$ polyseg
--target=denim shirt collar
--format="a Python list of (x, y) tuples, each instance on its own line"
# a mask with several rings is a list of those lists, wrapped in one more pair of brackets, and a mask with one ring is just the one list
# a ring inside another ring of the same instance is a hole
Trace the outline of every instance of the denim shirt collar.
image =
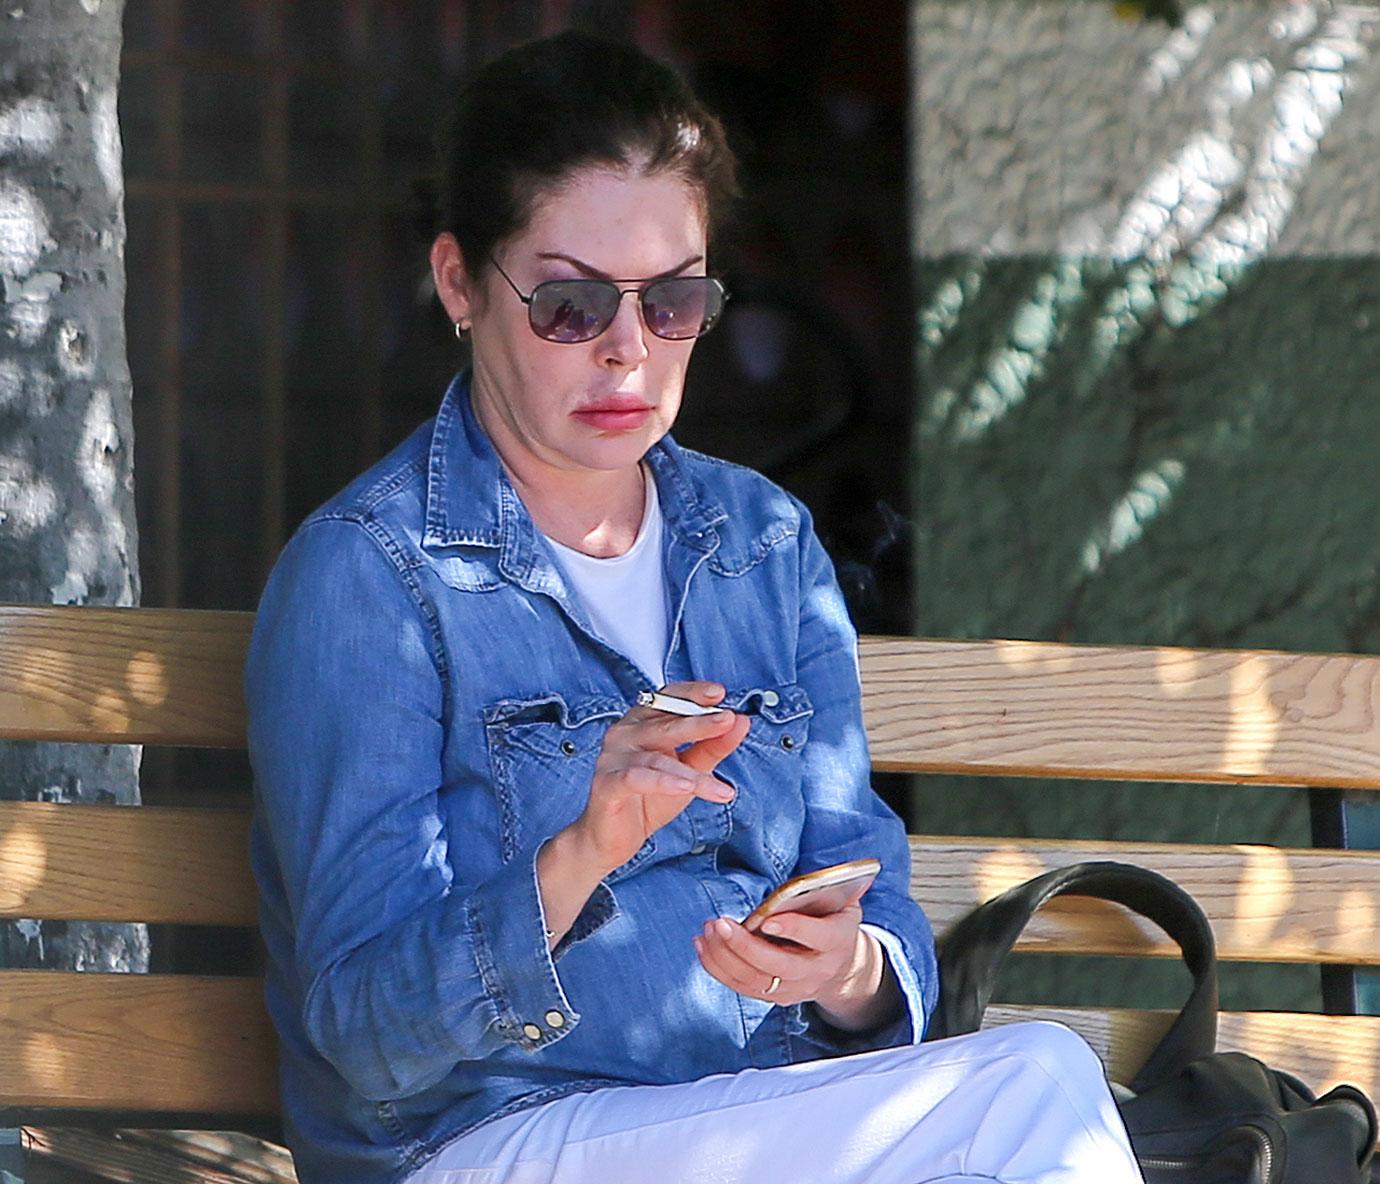
[[(557, 592), (562, 582), (546, 558), (533, 520), (509, 480), (496, 451), (474, 414), (470, 396), (470, 370), (456, 375), (443, 399), (435, 420), (428, 459), (425, 517), (422, 542), (425, 547), (473, 546), (495, 549), (503, 576), (534, 591)], [(717, 527), (728, 519), (727, 511), (698, 482), (685, 463), (680, 448), (669, 435), (653, 445), (646, 457), (661, 494), (660, 502), (668, 535), (692, 549), (709, 555), (719, 546)]]

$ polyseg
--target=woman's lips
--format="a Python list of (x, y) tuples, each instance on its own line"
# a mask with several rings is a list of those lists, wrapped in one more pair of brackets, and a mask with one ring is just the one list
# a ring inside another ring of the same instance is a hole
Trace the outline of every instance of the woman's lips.
[(612, 403), (600, 404), (573, 412), (574, 416), (583, 423), (598, 430), (628, 430), (642, 426), (651, 414), (653, 408), (643, 403)]

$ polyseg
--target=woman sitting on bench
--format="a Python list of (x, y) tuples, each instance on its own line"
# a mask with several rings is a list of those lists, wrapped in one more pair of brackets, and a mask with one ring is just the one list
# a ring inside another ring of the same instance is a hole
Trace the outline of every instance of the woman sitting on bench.
[[(719, 126), (671, 71), (633, 48), (571, 34), (517, 48), (483, 69), (461, 96), (445, 142), (440, 227), (430, 255), (437, 292), (459, 335), (471, 335), (474, 367), (453, 381), (435, 417), (302, 523), (277, 563), (259, 609), (246, 675), (257, 805), (252, 850), (268, 956), (267, 1001), (280, 1037), (283, 1115), (302, 1184), (491, 1184), (820, 1181), (889, 1184), (964, 1180), (1117, 1184), (1140, 1180), (1096, 1055), (1066, 1028), (1036, 1023), (920, 1046), (938, 988), (931, 930), (911, 896), (905, 829), (871, 790), (852, 628), (830, 564), (803, 504), (755, 473), (679, 448), (670, 437), (694, 343), (719, 317), (725, 293), (708, 271), (708, 247), (734, 192), (734, 163)], [(820, 917), (783, 911), (759, 934), (739, 922), (790, 875), (867, 857), (882, 864), (872, 887)]]

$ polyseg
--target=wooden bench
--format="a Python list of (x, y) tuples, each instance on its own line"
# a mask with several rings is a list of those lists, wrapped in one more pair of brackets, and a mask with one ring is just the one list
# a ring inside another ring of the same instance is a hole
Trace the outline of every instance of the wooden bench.
[[(866, 637), (861, 648), (868, 734), (877, 770), (1380, 789), (1380, 658)], [(84, 974), (3, 969), (0, 982), (0, 1125), (24, 1129), (49, 1156), (89, 1165), (130, 1153), (113, 1179), (290, 1180), (285, 1160), (256, 1169), (259, 1175), (160, 1175), (138, 1166), (156, 1137), (91, 1143), (92, 1126), (268, 1130), (277, 1115), (273, 1036), (255, 977)], [(242, 748), (245, 728), (240, 679), (251, 614), (178, 610), (0, 606), (0, 739)], [(1369, 966), (1380, 962), (1380, 853), (1204, 846), (914, 836), (914, 891), (941, 932), (972, 904), (1047, 867), (1085, 858), (1118, 857), (1166, 871), (1198, 897), (1213, 921), (1223, 959)], [(230, 809), (0, 803), (0, 916), (252, 927), (256, 898), (246, 859), (246, 807)], [(1380, 1018), (1278, 1013), (1224, 1015), (1221, 1044), (1255, 1053), (1322, 1088), (1343, 1078), (1380, 1094)], [(1037, 922), (1021, 948), (1056, 953), (1172, 955), (1158, 935), (1115, 906), (1056, 900)], [(1044, 1009), (1084, 1033), (1123, 1079), (1167, 1020), (1167, 1013), (1104, 1009)], [(234, 1146), (201, 1137), (207, 1164), (230, 1161)], [(997, 1023), (1033, 1014), (1030, 1007), (999, 1007), (989, 1017)]]

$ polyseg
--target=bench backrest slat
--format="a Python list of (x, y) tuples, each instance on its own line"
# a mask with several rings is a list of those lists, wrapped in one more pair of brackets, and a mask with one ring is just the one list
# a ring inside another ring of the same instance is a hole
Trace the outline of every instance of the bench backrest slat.
[[(1380, 852), (1292, 849), (1263, 846), (1212, 846), (1117, 842), (912, 837), (912, 895), (921, 902), (940, 936), (975, 905), (1044, 871), (1084, 860), (1113, 859), (1148, 867), (1174, 879), (1199, 901), (1211, 921), (1220, 957), (1226, 960), (1380, 965)], [(1056, 898), (1036, 915), (1016, 946), (1024, 952), (1179, 956), (1179, 952), (1155, 925), (1114, 904), (1083, 898)]]
[(1099, 647), (1008, 641), (954, 642), (865, 636), (860, 644), (866, 724), (874, 765), (879, 769), (1085, 778), (1380, 788), (1380, 657), (1138, 647)]
[[(1200, 900), (1212, 921), (1223, 959), (1380, 965), (1380, 917), (1371, 903), (1380, 899), (1380, 853), (1296, 850), (1259, 846), (1209, 846), (913, 836), (912, 890), (941, 934), (973, 905), (1044, 870), (1085, 859), (1120, 858), (1165, 872)], [(245, 858), (250, 811), (0, 802), (0, 917), (231, 925), (250, 926), (257, 921), (255, 886)], [(1019, 948), (1031, 951), (1174, 955), (1158, 930), (1115, 906), (1086, 901), (1054, 901), (1024, 934)]]
[(257, 898), (247, 859), (250, 812), (243, 809), (213, 809), (18, 802), (0, 802), (0, 917), (250, 926), (257, 924)]
[(243, 612), (47, 606), (0, 605), (0, 739), (104, 743), (244, 747), (245, 719), (241, 678), (253, 616)]
[(278, 1108), (274, 1034), (263, 1003), (260, 979), (10, 970), (0, 972), (0, 1008), (4, 1037), (0, 1042), (0, 1078), (6, 1103), (37, 1107), (205, 1114), (275, 1115)]
[[(867, 728), (875, 767), (892, 770), (1380, 788), (1380, 657), (1140, 647), (1100, 647), (1005, 641), (959, 642), (867, 636), (860, 643)], [(0, 606), (0, 738), (242, 747), (245, 734), (240, 675), (253, 619), (250, 613), (67, 606)]]

